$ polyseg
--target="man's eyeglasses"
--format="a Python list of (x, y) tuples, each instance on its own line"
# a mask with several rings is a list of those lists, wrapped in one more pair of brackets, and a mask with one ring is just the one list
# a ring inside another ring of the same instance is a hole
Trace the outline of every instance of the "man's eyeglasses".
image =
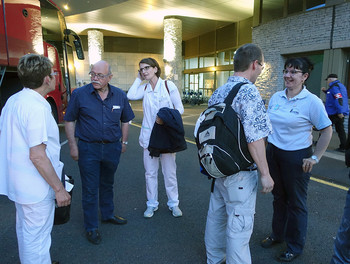
[(257, 61), (257, 62), (262, 68), (263, 70), (265, 66), (265, 64), (260, 63), (262, 62)]
[(98, 79), (102, 79), (106, 77), (110, 76), (110, 74), (105, 74), (107, 75), (100, 74), (102, 73), (97, 74), (93, 72), (89, 72), (90, 77), (93, 78), (97, 77)]
[(144, 68), (140, 68), (140, 72), (147, 71), (152, 67), (150, 66), (145, 66)]
[(292, 76), (293, 76), (298, 73), (302, 73), (302, 71), (300, 70), (293, 70), (289, 71), (285, 69), (284, 71), (283, 69), (283, 75), (287, 75), (288, 73)]
[(53, 77), (58, 75), (58, 72), (54, 72), (50, 73), (50, 76)]

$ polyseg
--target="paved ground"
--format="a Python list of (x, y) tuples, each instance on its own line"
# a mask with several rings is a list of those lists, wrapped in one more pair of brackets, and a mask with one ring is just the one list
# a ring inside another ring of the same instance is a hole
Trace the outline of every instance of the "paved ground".
[[(116, 176), (115, 195), (116, 213), (128, 218), (128, 224), (124, 226), (114, 226), (107, 224), (101, 224), (100, 229), (103, 241), (97, 246), (90, 244), (85, 238), (82, 223), (81, 190), (78, 167), (76, 163), (71, 160), (62, 127), (60, 127), (62, 145), (62, 160), (66, 165), (67, 172), (75, 177), (76, 183), (73, 196), (71, 222), (53, 228), (51, 253), (54, 260), (59, 260), (61, 264), (78, 264), (82, 263), (93, 264), (102, 263), (139, 264), (184, 264), (191, 263), (200, 264), (206, 262), (203, 238), (210, 191), (210, 181), (199, 173), (195, 147), (192, 143), (193, 124), (205, 106), (186, 106), (185, 113), (183, 117), (188, 143), (188, 149), (177, 154), (178, 176), (180, 199), (180, 206), (184, 213), (182, 218), (174, 219), (166, 206), (166, 198), (163, 182), (160, 171), (159, 184), (159, 195), (160, 207), (152, 219), (143, 219), (143, 213), (145, 206), (145, 190), (144, 171), (142, 161), (142, 151), (138, 144), (139, 126), (142, 116), (141, 106), (139, 102), (132, 103), (136, 117), (130, 131), (128, 150), (122, 157)], [(348, 170), (344, 164), (344, 154), (333, 151), (337, 146), (337, 137), (335, 133), (326, 155), (313, 171), (313, 179), (310, 183), (308, 200), (309, 214), (308, 235), (304, 254), (294, 261), (295, 264), (327, 264), (332, 254), (333, 240), (338, 228), (344, 205), (346, 192), (349, 185)], [(254, 231), (250, 242), (253, 264), (273, 264), (278, 263), (274, 258), (285, 245), (268, 250), (260, 248), (259, 241), (271, 232), (272, 194), (264, 195), (258, 193)], [(0, 196), (0, 264), (19, 264), (15, 229), (15, 212), (13, 204), (5, 196)]]

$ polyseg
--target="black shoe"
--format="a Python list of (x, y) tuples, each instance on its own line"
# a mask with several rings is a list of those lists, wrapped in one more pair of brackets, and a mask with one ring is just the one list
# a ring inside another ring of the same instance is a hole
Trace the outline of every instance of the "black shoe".
[(52, 264), (59, 264), (59, 262), (57, 261), (52, 261)]
[(290, 262), (292, 261), (299, 256), (299, 254), (295, 254), (290, 252), (288, 250), (282, 253), (278, 256), (278, 260), (284, 262)]
[(268, 237), (261, 241), (261, 246), (264, 248), (270, 248), (275, 245), (281, 243), (281, 241), (277, 240), (276, 240), (270, 236), (268, 236)]
[(334, 150), (340, 152), (345, 153), (346, 151), (346, 149), (341, 148), (338, 148)]
[(102, 220), (102, 222), (107, 223), (111, 223), (117, 225), (123, 225), (127, 223), (127, 220), (119, 216), (116, 215), (112, 217), (112, 218), (104, 220)]
[(94, 231), (90, 231), (86, 233), (86, 238), (87, 236), (88, 241), (96, 245), (100, 244), (102, 239), (100, 234), (98, 230), (92, 230)]

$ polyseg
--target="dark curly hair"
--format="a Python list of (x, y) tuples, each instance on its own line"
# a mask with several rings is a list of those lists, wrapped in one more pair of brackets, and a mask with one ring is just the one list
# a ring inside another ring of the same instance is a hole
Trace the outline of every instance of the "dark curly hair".
[(309, 77), (314, 67), (312, 62), (311, 62), (309, 58), (305, 57), (298, 57), (294, 58), (290, 58), (286, 60), (284, 67), (284, 69), (291, 67), (295, 69), (301, 70), (303, 74), (308, 73)]

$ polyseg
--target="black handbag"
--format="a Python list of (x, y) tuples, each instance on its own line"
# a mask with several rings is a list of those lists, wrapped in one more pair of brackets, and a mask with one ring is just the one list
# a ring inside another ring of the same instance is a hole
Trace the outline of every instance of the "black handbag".
[[(71, 204), (67, 205), (69, 206), (58, 207), (56, 206), (55, 208), (54, 225), (59, 225), (67, 223), (70, 219), (70, 208)], [(62, 171), (61, 180), (64, 187), (66, 186), (66, 182), (69, 182), (70, 184), (74, 184), (74, 179), (70, 176), (66, 175), (65, 174), (63, 169)], [(72, 198), (73, 189), (68, 193), (71, 195), (71, 200)], [(69, 179), (65, 179), (66, 177), (65, 176), (69, 177), (67, 178)]]

